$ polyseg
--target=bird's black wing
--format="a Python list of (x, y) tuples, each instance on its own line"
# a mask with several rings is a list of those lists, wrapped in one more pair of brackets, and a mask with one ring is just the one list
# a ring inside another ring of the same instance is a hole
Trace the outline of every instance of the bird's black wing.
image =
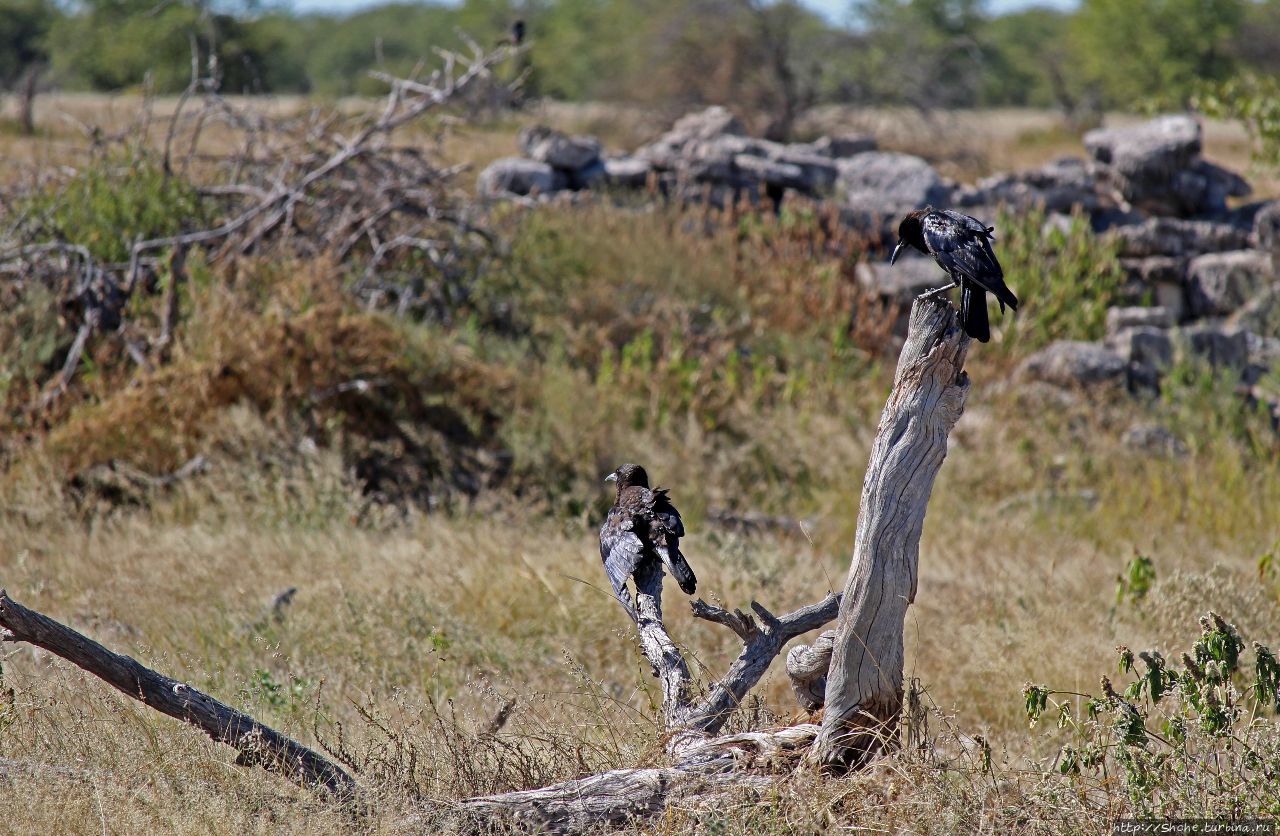
[(691, 596), (696, 590), (696, 576), (679, 548), (679, 539), (685, 535), (683, 523), (678, 511), (670, 501), (667, 491), (663, 489), (656, 489), (652, 492), (654, 517), (658, 525), (654, 526), (652, 532), (655, 549), (683, 591)]
[(617, 594), (621, 595), (626, 583), (642, 559), (644, 552), (644, 545), (634, 529), (633, 519), (621, 509), (613, 507), (600, 530), (600, 551), (605, 570)]
[(653, 508), (655, 516), (659, 518), (668, 532), (677, 538), (685, 536), (685, 531), (682, 520), (678, 511), (671, 502), (666, 489), (658, 488), (653, 491)]
[(960, 224), (977, 236), (988, 239), (994, 238), (994, 227), (988, 227), (976, 218), (948, 209), (935, 210), (935, 214), (943, 215), (951, 220)]
[(922, 220), (922, 229), (927, 249), (950, 275), (959, 282), (966, 279), (981, 288), (993, 293), (1002, 304), (1017, 309), (1017, 299), (1004, 283), (1003, 272), (990, 245), (990, 231), (977, 220), (950, 210), (929, 212)]

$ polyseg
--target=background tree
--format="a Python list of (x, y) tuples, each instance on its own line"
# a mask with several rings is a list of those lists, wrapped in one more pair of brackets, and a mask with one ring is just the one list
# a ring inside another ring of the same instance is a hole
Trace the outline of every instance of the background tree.
[(709, 104), (729, 105), (773, 138), (789, 137), (801, 110), (818, 103), (906, 105), (924, 109), (984, 106), (1057, 106), (1080, 123), (1105, 108), (1137, 111), (1154, 101), (1163, 107), (1185, 105), (1203, 82), (1219, 83), (1247, 71), (1263, 77), (1280, 73), (1280, 0), (1086, 0), (1073, 12), (1031, 7), (996, 16), (986, 0), (851, 0), (847, 26), (816, 15), (803, 0), (467, 0), (451, 5), (393, 2), (346, 15), (304, 14), (258, 6), (259, 0), (89, 0), (62, 7), (54, 0), (0, 0), (0, 87), (19, 86), (13, 68), (52, 63), (56, 83), (71, 89), (118, 90), (140, 85), (146, 77), (157, 92), (176, 92), (189, 81), (191, 40), (216, 69), (227, 92), (313, 92), (325, 95), (377, 94), (383, 86), (367, 74), (374, 68), (396, 75), (436, 66), (435, 47), (460, 48), (459, 30), (489, 46), (507, 35), (517, 18), (527, 23), (525, 94), (572, 101), (602, 100), (641, 103), (673, 113)]
[(51, 32), (53, 66), (63, 81), (102, 90), (118, 90), (138, 85), (148, 78), (155, 92), (170, 93), (183, 89), (190, 82), (191, 46), (194, 41), (209, 71), (220, 80), (223, 91), (239, 93), (267, 92), (272, 67), (287, 67), (285, 40), (279, 30), (256, 26), (251, 16), (216, 12), (201, 2), (156, 3), (151, 0), (87, 0), (79, 13), (58, 18)]
[(1144, 100), (1158, 98), (1165, 107), (1170, 102), (1185, 105), (1198, 82), (1220, 80), (1229, 76), (1238, 65), (1229, 48), (1246, 16), (1247, 0), (1085, 0), (1072, 21), (1072, 49), (1083, 80), (1100, 91), (1107, 107), (1132, 110), (1140, 107)]
[(0, 0), (0, 91), (16, 91), (19, 96), (19, 123), (23, 132), (29, 134), (34, 133), (34, 100), (38, 88), (39, 76), (49, 61), (48, 42), (49, 32), (59, 15), (58, 7), (50, 0)]
[(984, 29), (988, 18), (983, 0), (863, 0), (855, 8), (865, 36), (867, 90), (872, 100), (911, 105), (922, 109), (972, 106), (979, 103), (985, 75), (994, 67), (995, 52)]

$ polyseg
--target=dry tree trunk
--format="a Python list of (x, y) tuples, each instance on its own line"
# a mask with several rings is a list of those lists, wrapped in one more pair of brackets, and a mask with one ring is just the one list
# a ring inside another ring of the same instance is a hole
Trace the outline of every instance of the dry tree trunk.
[(835, 597), (778, 619), (753, 602), (760, 623), (738, 611), (731, 613), (696, 601), (693, 615), (731, 627), (744, 641), (744, 651), (727, 674), (697, 706), (688, 703), (688, 669), (660, 619), (661, 570), (637, 576), (639, 614), (626, 605), (639, 630), (641, 647), (663, 684), (665, 719), (672, 734), (667, 745), (669, 768), (616, 770), (539, 789), (466, 800), (460, 806), (469, 813), (504, 814), (555, 832), (582, 830), (604, 822), (660, 813), (672, 800), (694, 798), (706, 805), (727, 792), (772, 780), (749, 770), (758, 763), (804, 752), (807, 762), (844, 768), (863, 764), (880, 751), (894, 734), (902, 703), (902, 664), (905, 611), (915, 594), (919, 539), (932, 486), (946, 453), (947, 437), (961, 414), (969, 383), (962, 369), (969, 343), (949, 302), (936, 297), (914, 303), (908, 336), (873, 446), (863, 489), (853, 561), (840, 608), (839, 628), (822, 634), (812, 647), (798, 646), (788, 654), (788, 671), (801, 706), (812, 710), (828, 704), (821, 728), (812, 724), (750, 734), (710, 738), (788, 640), (824, 624)]
[(916, 593), (920, 536), (933, 484), (947, 452), (948, 436), (962, 412), (970, 381), (962, 369), (970, 341), (959, 327), (953, 307), (943, 298), (917, 300), (912, 307), (908, 337), (899, 359), (894, 386), (881, 417), (864, 480), (854, 550), (835, 635), (825, 694), (826, 709), (820, 734), (808, 756), (808, 761), (839, 769), (856, 768), (875, 756), (895, 735), (903, 698), (903, 641), (905, 614)]

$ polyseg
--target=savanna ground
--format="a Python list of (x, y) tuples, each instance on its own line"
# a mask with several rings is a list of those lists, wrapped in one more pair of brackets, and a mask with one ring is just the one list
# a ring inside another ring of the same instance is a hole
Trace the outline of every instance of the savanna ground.
[[(395, 316), (353, 304), (333, 264), (244, 261), (213, 271), (195, 262), (170, 363), (151, 372), (133, 369), (110, 344), (98, 347), (57, 409), (35, 421), (18, 409), (62, 361), (56, 326), (36, 305), (15, 304), (0, 320), (5, 408), (0, 489), (0, 584), (18, 601), (241, 708), (356, 768), (378, 803), (357, 817), (265, 773), (232, 765), (231, 751), (27, 646), (6, 646), (0, 659), (0, 757), (30, 765), (0, 776), (0, 829), (15, 832), (397, 832), (480, 827), (451, 817), (448, 801), (661, 760), (655, 687), (601, 572), (594, 533), (611, 498), (600, 478), (623, 460), (641, 461), (683, 510), (701, 596), (734, 607), (757, 599), (777, 613), (814, 601), (844, 582), (869, 444), (892, 377), (891, 311), (877, 310), (851, 280), (862, 247), (815, 208), (793, 205), (778, 218), (597, 204), (496, 213), (493, 226), (507, 245), (479, 274), (466, 305), (446, 320)], [(1120, 772), (1060, 772), (1062, 745), (1082, 742), (1047, 722), (1029, 731), (1023, 683), (1098, 695), (1100, 674), (1117, 680), (1115, 645), (1157, 649), (1173, 659), (1201, 633), (1196, 618), (1212, 609), (1264, 644), (1280, 642), (1280, 444), (1272, 427), (1206, 369), (1181, 360), (1157, 397), (1115, 391), (1062, 393), (1010, 382), (1017, 361), (1052, 338), (1097, 338), (1121, 280), (1112, 252), (1080, 222), (1070, 235), (1045, 239), (1035, 216), (1000, 219), (1000, 256), (1024, 306), (991, 344), (970, 350), (971, 395), (934, 492), (921, 544), (919, 592), (906, 622), (907, 674), (925, 692), (906, 747), (865, 774), (839, 780), (803, 773), (780, 779), (775, 793), (727, 798), (710, 809), (672, 809), (645, 832), (1100, 832), (1119, 814), (1276, 814), (1274, 714), (1249, 734), (1271, 772), (1234, 773), (1187, 743), (1173, 770), (1146, 785)], [(926, 145), (908, 125), (888, 145), (922, 151), (965, 178), (1040, 161), (1080, 146), (1046, 114), (959, 115)], [(726, 630), (693, 620), (675, 596), (667, 602), (668, 623), (705, 680), (721, 675), (738, 650)], [(49, 98), (36, 141), (7, 136), (0, 145), (18, 177), (29, 163), (72, 158), (84, 137)], [(600, 108), (538, 114), (628, 149), (656, 128)], [(796, 719), (795, 703), (779, 666), (730, 725), (762, 727)], [(446, 139), (446, 154), (479, 162), (513, 151), (515, 120)], [(1186, 457), (1140, 454), (1119, 441), (1134, 421), (1162, 423), (1187, 443)], [(1207, 157), (1230, 164), (1247, 153), (1243, 138), (1226, 128), (1209, 131)], [(210, 460), (204, 474), (159, 488), (127, 474), (167, 474), (198, 453)], [(803, 522), (800, 531), (726, 525), (725, 518), (756, 513)], [(102, 122), (129, 117), (128, 102), (78, 102)], [(276, 618), (268, 603), (289, 586), (298, 593)], [(509, 698), (515, 709), (496, 735), (486, 729)], [(376, 381), (367, 392), (335, 390), (355, 379)]]

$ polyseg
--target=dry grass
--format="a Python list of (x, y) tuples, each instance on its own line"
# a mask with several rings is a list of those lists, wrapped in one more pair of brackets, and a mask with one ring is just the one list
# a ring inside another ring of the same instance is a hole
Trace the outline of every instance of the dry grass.
[[(897, 109), (826, 106), (809, 111), (796, 128), (801, 139), (826, 133), (858, 132), (875, 134), (884, 148), (918, 154), (933, 162), (945, 176), (968, 182), (999, 172), (1029, 168), (1063, 156), (1086, 156), (1080, 137), (1056, 111), (1027, 109), (921, 112)], [(462, 126), (441, 135), (432, 127), (404, 132), (408, 140), (441, 144), (447, 159), (470, 164), (477, 172), (496, 158), (520, 154), (514, 137), (521, 126), (543, 123), (571, 133), (589, 133), (600, 138), (609, 152), (626, 153), (662, 133), (681, 113), (664, 109), (602, 103), (535, 102), (512, 116)], [(37, 98), (37, 137), (25, 138), (10, 130), (0, 132), (0, 157), (8, 163), (0, 183), (52, 163), (82, 161), (87, 128), (97, 126), (107, 133), (136, 128), (142, 96), (62, 93)], [(1205, 157), (1247, 175), (1258, 199), (1280, 196), (1280, 182), (1275, 172), (1251, 163), (1249, 139), (1240, 125), (1205, 119)], [(270, 113), (295, 113), (316, 104), (301, 96), (229, 97), (234, 107), (248, 106)], [(177, 106), (177, 97), (156, 97), (152, 102), (155, 143), (163, 143), (163, 121)], [(346, 113), (376, 106), (376, 100), (351, 97), (324, 103)], [(1108, 125), (1135, 124), (1143, 117), (1113, 113), (1105, 118)], [(216, 127), (205, 139), (209, 149), (217, 149)], [(6, 103), (0, 103), (0, 120), (6, 119)]]
[[(26, 832), (97, 830), (103, 814), (116, 830), (395, 830), (414, 809), (407, 792), (440, 799), (522, 786), (654, 758), (656, 693), (601, 582), (591, 519), (550, 519), (506, 502), (490, 513), (410, 517), (391, 524), (355, 523), (360, 501), (336, 455), (314, 452), (274, 472), (223, 457), (210, 476), (154, 498), (151, 509), (83, 522), (66, 514), (48, 483), (26, 482), (8, 489), (0, 524), (5, 586), (16, 597), (171, 675), (184, 678), (310, 741), (314, 733), (353, 752), (384, 799), (372, 821), (349, 822), (278, 781), (230, 766), (230, 754), (42, 654), (18, 647), (3, 660), (12, 705), (1, 712), (6, 757), (74, 770), (74, 777), (38, 784), (0, 781), (0, 815)], [(907, 753), (852, 785), (801, 778), (784, 786), (763, 822), (827, 829), (840, 821), (940, 832), (1015, 815), (992, 804), (1005, 794), (1049, 792), (1033, 761), (1054, 754), (1052, 740), (1027, 733), (1019, 692), (1026, 679), (1089, 692), (1120, 642), (1169, 650), (1187, 643), (1197, 612), (1211, 607), (1238, 619), (1246, 635), (1272, 641), (1280, 630), (1275, 593), (1258, 582), (1256, 562), (1280, 529), (1280, 479), (1273, 464), (1257, 468), (1223, 448), (1200, 451), (1185, 461), (1148, 460), (1122, 451), (1106, 432), (1072, 440), (1027, 422), (1017, 397), (984, 395), (992, 386), (978, 363), (970, 420), (943, 471), (923, 537), (919, 597), (908, 618), (908, 669), (962, 732), (990, 740), (1003, 776), (998, 791), (975, 769), (937, 769)], [(842, 579), (868, 431), (833, 418), (809, 421), (799, 445), (844, 476), (816, 496), (812, 540), (733, 535), (691, 517), (688, 547), (705, 594), (736, 605), (754, 597), (779, 610), (815, 599)], [(730, 637), (671, 605), (672, 628), (707, 676), (723, 670), (735, 649)], [(1115, 605), (1113, 579), (1134, 548), (1153, 558), (1160, 580), (1142, 606)], [(502, 741), (538, 754), (528, 762), (492, 761), (474, 739), (506, 696), (520, 700)], [(651, 466), (683, 502), (694, 498), (703, 480), (679, 478), (707, 460), (695, 437)], [(758, 692), (768, 713), (783, 718), (794, 712), (783, 677), (775, 670)], [(1026, 798), (1005, 801), (1044, 832), (1056, 832), (1058, 807)], [(241, 437), (270, 434), (250, 409), (236, 409), (224, 417)], [(264, 614), (271, 595), (298, 585), (298, 598), (278, 624)], [(1072, 489), (1088, 484), (1100, 492), (1094, 506), (1071, 501)], [(1009, 503), (1010, 496), (1051, 490), (1058, 496)], [(1082, 403), (1063, 423), (1084, 419), (1096, 405)], [(676, 812), (662, 829), (680, 833), (687, 821)], [(1100, 827), (1108, 809), (1079, 810)], [(848, 792), (873, 792), (850, 809)], [(752, 832), (749, 823), (733, 821), (726, 832)]]

